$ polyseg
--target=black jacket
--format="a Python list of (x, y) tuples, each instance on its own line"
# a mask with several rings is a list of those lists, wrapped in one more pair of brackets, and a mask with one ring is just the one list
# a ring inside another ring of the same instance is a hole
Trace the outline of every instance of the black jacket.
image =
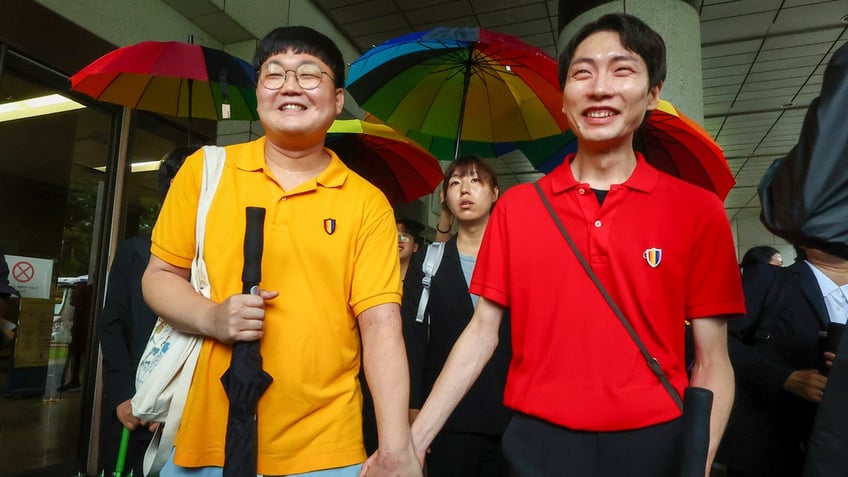
[(117, 405), (133, 396), (135, 392), (135, 374), (138, 363), (156, 320), (156, 316), (144, 301), (142, 294), (141, 279), (150, 257), (150, 238), (146, 236), (136, 236), (121, 242), (118, 246), (110, 271), (104, 307), (100, 315), (98, 327), (103, 359), (103, 402), (105, 411), (113, 413)]
[[(728, 322), (730, 355), (736, 378), (736, 398), (727, 431), (716, 460), (754, 475), (783, 476), (799, 476), (804, 453), (817, 406), (784, 390), (783, 384), (794, 370), (820, 369), (823, 361), (819, 348), (820, 331), (826, 330), (829, 319), (823, 297), (815, 277), (805, 262), (799, 261), (786, 268), (769, 265), (755, 265), (747, 269), (742, 277), (747, 309), (746, 317)], [(772, 326), (764, 326), (769, 320)]]
[[(415, 323), (415, 316), (422, 289), (421, 281), (423, 277), (421, 262), (411, 266), (404, 283), (406, 294), (403, 308), (404, 332), (410, 364), (410, 378), (412, 385), (410, 404), (411, 408), (420, 408), (430, 391), (454, 344), (470, 320), (474, 310), (462, 270), (455, 237), (446, 244), (440, 266), (432, 281), (427, 310), (430, 317), (430, 325)], [(503, 395), (511, 354), (511, 345), (509, 333), (509, 312), (506, 311), (502, 320), (499, 332), (499, 343), (492, 357), (473, 386), (459, 404), (444, 426), (444, 430), (456, 432), (469, 432), (495, 435), (503, 433), (512, 413), (503, 406)], [(423, 262), (425, 252), (417, 258)]]

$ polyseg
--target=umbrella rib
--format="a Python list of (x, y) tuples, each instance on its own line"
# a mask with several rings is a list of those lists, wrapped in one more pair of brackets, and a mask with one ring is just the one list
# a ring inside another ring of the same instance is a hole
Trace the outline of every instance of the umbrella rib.
[(138, 109), (138, 106), (146, 95), (155, 77), (155, 76), (151, 75), (147, 75), (147, 79), (144, 83), (141, 94), (138, 95), (132, 106), (129, 107), (132, 109)]

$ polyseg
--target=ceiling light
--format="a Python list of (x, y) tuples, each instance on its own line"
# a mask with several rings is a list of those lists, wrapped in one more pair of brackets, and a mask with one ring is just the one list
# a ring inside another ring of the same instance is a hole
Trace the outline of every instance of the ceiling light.
[(840, 22), (844, 24), (848, 24), (848, 15), (845, 15), (840, 18)]
[(790, 101), (788, 102), (783, 103), (779, 106), (783, 109), (787, 109), (792, 107), (795, 105), (794, 102)]
[(41, 96), (13, 102), (0, 104), (0, 122), (40, 116), (45, 115), (85, 108), (85, 106), (61, 95), (57, 94), (50, 94), (52, 95)]

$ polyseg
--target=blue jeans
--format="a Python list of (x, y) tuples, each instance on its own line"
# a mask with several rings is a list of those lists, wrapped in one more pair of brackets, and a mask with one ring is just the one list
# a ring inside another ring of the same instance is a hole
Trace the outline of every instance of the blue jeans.
[[(222, 477), (222, 467), (209, 467), (189, 468), (177, 466), (174, 462), (174, 449), (172, 451), (168, 461), (160, 472), (160, 477)], [(320, 470), (286, 476), (274, 476), (257, 474), (257, 477), (358, 477), (362, 464), (356, 464), (354, 465), (337, 468)]]

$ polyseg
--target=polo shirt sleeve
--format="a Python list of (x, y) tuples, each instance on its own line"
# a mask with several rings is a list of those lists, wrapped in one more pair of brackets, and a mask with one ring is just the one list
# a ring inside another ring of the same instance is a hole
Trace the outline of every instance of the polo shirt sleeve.
[(509, 280), (509, 267), (507, 249), (509, 242), (508, 233), (509, 229), (507, 221), (509, 204), (511, 195), (508, 191), (496, 204), (490, 216), (478, 254), (477, 260), (469, 289), (470, 293), (478, 295), (505, 307), (509, 307), (510, 301), (508, 286)]
[(717, 197), (707, 193), (705, 203), (698, 210), (698, 222), (692, 242), (690, 261), (690, 270), (687, 281), (686, 317), (690, 319), (726, 315), (741, 315), (745, 313), (744, 297), (732, 234), (728, 220), (722, 204)]
[(152, 233), (151, 253), (169, 264), (181, 268), (190, 269), (195, 252), (195, 227), (204, 161), (204, 154), (202, 148), (187, 158), (172, 182), (167, 195), (160, 211)]
[(372, 307), (387, 303), (401, 303), (402, 287), (397, 241), (397, 231), (393, 212), (384, 196), (376, 193), (368, 195), (365, 201), (362, 223), (354, 249), (354, 262), (350, 301), (355, 316)]

